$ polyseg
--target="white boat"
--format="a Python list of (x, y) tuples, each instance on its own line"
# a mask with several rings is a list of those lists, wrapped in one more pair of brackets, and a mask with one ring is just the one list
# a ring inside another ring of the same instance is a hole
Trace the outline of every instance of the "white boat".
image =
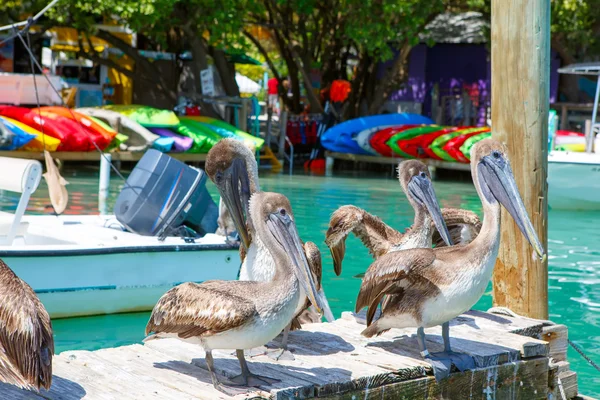
[(591, 122), (586, 133), (586, 152), (575, 152), (549, 151), (548, 160), (548, 201), (550, 208), (572, 210), (600, 210), (600, 146), (596, 136), (600, 131), (600, 124), (597, 120), (600, 95), (600, 62), (569, 65), (559, 69), (558, 73), (595, 76), (597, 80), (597, 84)]
[(237, 243), (231, 243), (223, 236), (208, 234), (199, 239), (193, 239), (168, 236), (163, 240), (153, 236), (144, 236), (126, 231), (122, 224), (113, 216), (23, 216), (29, 198), (39, 184), (41, 175), (41, 164), (37, 161), (6, 158), (0, 157), (0, 170), (12, 172), (0, 175), (0, 189), (23, 193), (15, 214), (0, 212), (0, 258), (21, 278), (35, 290), (52, 318), (151, 310), (160, 296), (172, 287), (183, 282), (200, 282), (211, 279), (233, 280), (237, 278), (240, 265)]
[(600, 210), (600, 154), (594, 153), (551, 151), (548, 157), (548, 191), (549, 205), (551, 209), (578, 210)]

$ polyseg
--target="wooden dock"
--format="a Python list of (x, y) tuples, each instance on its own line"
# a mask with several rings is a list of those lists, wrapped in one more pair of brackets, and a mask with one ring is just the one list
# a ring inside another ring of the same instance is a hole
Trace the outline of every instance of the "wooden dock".
[[(276, 362), (264, 356), (247, 359), (252, 372), (282, 380), (270, 387), (262, 387), (235, 398), (273, 399), (314, 398), (337, 399), (442, 399), (563, 399), (574, 398), (577, 394), (577, 377), (566, 360), (567, 331), (564, 325), (545, 326), (542, 321), (474, 311), (470, 311), (452, 321), (451, 340), (454, 350), (472, 355), (476, 362), (477, 370), (452, 373), (448, 378), (436, 384), (429, 366), (419, 355), (414, 329), (392, 330), (377, 338), (368, 339), (359, 335), (364, 327), (361, 318), (347, 312), (334, 323), (311, 324), (290, 334), (289, 343), (296, 360)], [(91, 351), (65, 351), (53, 359), (54, 374), (52, 389), (38, 394), (0, 384), (0, 398), (4, 400), (21, 399), (211, 399), (230, 398), (214, 389), (204, 359), (204, 352), (199, 346), (172, 339), (163, 339), (141, 344)], [(220, 375), (230, 377), (239, 374), (239, 365), (232, 351), (214, 351), (215, 367)], [(425, 330), (430, 351), (441, 351), (443, 347), (440, 327)]]
[[(387, 157), (364, 155), (350, 154), (326, 151), (325, 153), (327, 169), (332, 171), (335, 160), (342, 160), (359, 162), (396, 165), (405, 159), (398, 157)], [(451, 162), (425, 158), (419, 160), (430, 167), (442, 169), (464, 171), (470, 171), (470, 164), (455, 162)]]
[[(84, 162), (95, 161), (100, 161), (101, 153), (93, 150), (88, 152), (51, 152), (53, 158), (63, 161), (80, 161)], [(20, 151), (0, 151), (0, 157), (22, 158), (27, 159), (44, 160), (44, 156), (43, 152)], [(119, 151), (110, 152), (113, 161), (136, 162), (140, 160), (146, 151), (137, 152)], [(166, 153), (170, 156), (181, 161), (188, 162), (205, 162), (207, 154), (191, 153)]]

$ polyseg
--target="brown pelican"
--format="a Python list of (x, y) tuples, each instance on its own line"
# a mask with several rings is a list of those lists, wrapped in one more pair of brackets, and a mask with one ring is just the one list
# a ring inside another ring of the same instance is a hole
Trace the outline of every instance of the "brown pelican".
[[(258, 169), (254, 155), (243, 143), (234, 139), (222, 139), (209, 151), (205, 166), (206, 173), (217, 187), (241, 238), (240, 255), (242, 262), (239, 280), (270, 281), (276, 272), (273, 264), (261, 259), (267, 253), (259, 251), (263, 244), (253, 240), (255, 234), (252, 219), (248, 213), (248, 200), (252, 194), (260, 191), (258, 176)], [(322, 269), (320, 252), (317, 246), (310, 241), (303, 244), (304, 253), (312, 273), (313, 280), (323, 307), (325, 317), (330, 323), (334, 320), (321, 284)], [(277, 359), (284, 358), (293, 360), (293, 355), (286, 349), (289, 330), (301, 328), (300, 320), (303, 315), (310, 320), (320, 320), (320, 316), (313, 316), (311, 312), (307, 310), (310, 305), (308, 298), (303, 297), (298, 305), (297, 311), (289, 325), (285, 328), (282, 341), (282, 351), (266, 353), (271, 357)], [(263, 349), (256, 354), (265, 354)]]
[[(296, 228), (290, 204), (286, 197), (276, 193), (258, 192), (253, 195), (248, 206), (254, 228), (255, 240), (261, 244), (257, 250), (259, 254), (252, 262), (268, 262), (276, 268), (273, 279), (267, 282), (247, 281), (207, 281), (201, 284), (185, 283), (170, 290), (162, 296), (154, 308), (146, 328), (146, 334), (155, 333), (146, 340), (164, 337), (173, 337), (199, 344), (206, 350), (206, 360), (215, 388), (231, 395), (233, 390), (226, 385), (248, 385), (253, 386), (270, 383), (271, 379), (255, 375), (250, 372), (246, 363), (243, 350), (263, 345), (277, 336), (293, 317), (302, 296), (306, 295), (320, 312), (317, 294)], [(219, 382), (214, 371), (212, 349), (235, 349), (241, 368), (242, 374), (226, 382)]]
[(0, 381), (26, 389), (39, 391), (41, 387), (49, 390), (52, 380), (52, 357), (54, 353), (54, 345), (51, 320), (46, 310), (30, 286), (14, 274), (14, 272), (0, 259)]
[(479, 218), (471, 211), (449, 208), (440, 210), (427, 166), (418, 160), (409, 160), (400, 163), (398, 167), (398, 176), (401, 187), (413, 208), (415, 215), (413, 225), (403, 234), (385, 224), (381, 219), (357, 207), (350, 205), (342, 206), (333, 213), (330, 222), (325, 241), (330, 249), (334, 263), (334, 270), (337, 275), (341, 274), (343, 260), (345, 252), (345, 240), (351, 232), (362, 241), (375, 259), (387, 253), (405, 249), (432, 247), (432, 234), (437, 247), (457, 242), (464, 243), (470, 241), (478, 233), (480, 226)]
[[(516, 185), (504, 145), (492, 139), (486, 139), (476, 144), (471, 151), (471, 170), (474, 183), (483, 205), (484, 218), (480, 233), (473, 241), (466, 245), (448, 247), (412, 249), (388, 253), (377, 259), (367, 270), (357, 299), (356, 311), (368, 306), (367, 327), (361, 334), (369, 338), (392, 328), (418, 327), (417, 334), (421, 354), (430, 360), (437, 378), (446, 376), (453, 361), (459, 369), (466, 369), (473, 361), (451, 351), (449, 335), (449, 321), (472, 307), (483, 294), (490, 280), (497, 257), (500, 239), (500, 204), (506, 208), (539, 257), (545, 257), (545, 251), (536, 234), (527, 214)], [(436, 356), (430, 355), (425, 346), (424, 328), (442, 325), (445, 352)], [(382, 315), (373, 323), (373, 318), (376, 308), (382, 302)]]

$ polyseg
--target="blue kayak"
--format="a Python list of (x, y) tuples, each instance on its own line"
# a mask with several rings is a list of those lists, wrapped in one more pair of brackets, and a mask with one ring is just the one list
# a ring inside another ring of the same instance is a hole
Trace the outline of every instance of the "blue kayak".
[(335, 152), (366, 155), (373, 155), (362, 148), (356, 140), (359, 133), (367, 129), (389, 126), (409, 124), (433, 124), (432, 120), (424, 116), (418, 114), (404, 113), (398, 114), (387, 114), (363, 117), (346, 121), (331, 128), (324, 133), (321, 138), (321, 143), (327, 150)]
[(15, 150), (21, 148), (37, 137), (27, 132), (6, 118), (0, 116), (0, 132), (0, 150)]

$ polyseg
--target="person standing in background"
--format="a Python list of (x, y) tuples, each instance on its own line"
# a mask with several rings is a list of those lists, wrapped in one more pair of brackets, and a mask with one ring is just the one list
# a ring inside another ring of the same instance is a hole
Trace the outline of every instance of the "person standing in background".
[(275, 114), (279, 115), (278, 98), (278, 80), (275, 78), (270, 78), (267, 83), (267, 92), (268, 96), (267, 101), (267, 105)]

